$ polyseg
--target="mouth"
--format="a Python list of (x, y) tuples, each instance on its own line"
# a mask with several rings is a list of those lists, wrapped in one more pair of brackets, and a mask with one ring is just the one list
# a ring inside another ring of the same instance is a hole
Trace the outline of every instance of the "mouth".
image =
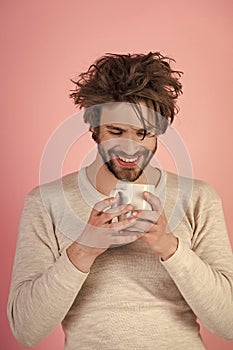
[(137, 155), (137, 157), (133, 157), (129, 158), (130, 157), (123, 157), (118, 155), (116, 158), (116, 160), (121, 166), (128, 167), (133, 167), (137, 166), (139, 158)]

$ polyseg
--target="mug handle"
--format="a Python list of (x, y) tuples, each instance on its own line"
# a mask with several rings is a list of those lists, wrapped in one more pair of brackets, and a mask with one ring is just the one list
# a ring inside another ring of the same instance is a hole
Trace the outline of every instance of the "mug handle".
[(126, 204), (128, 204), (128, 198), (125, 194), (123, 189), (115, 189), (111, 191), (110, 194), (111, 197), (118, 197), (117, 199), (117, 203), (112, 207), (115, 207), (119, 205)]

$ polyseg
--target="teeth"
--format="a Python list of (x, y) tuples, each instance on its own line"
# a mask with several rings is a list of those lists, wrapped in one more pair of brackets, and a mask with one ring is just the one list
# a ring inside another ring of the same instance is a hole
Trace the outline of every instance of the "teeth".
[(136, 161), (138, 158), (137, 157), (135, 158), (127, 159), (129, 158), (124, 158), (119, 156), (119, 158), (123, 161), (128, 163), (132, 163)]

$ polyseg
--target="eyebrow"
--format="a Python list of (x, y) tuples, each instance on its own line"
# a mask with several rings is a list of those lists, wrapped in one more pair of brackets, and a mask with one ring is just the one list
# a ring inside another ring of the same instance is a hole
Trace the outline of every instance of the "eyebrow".
[(116, 130), (120, 131), (125, 130), (123, 128), (112, 125), (105, 125), (107, 129)]
[[(124, 131), (125, 130), (124, 128), (109, 124), (107, 125), (105, 125), (107, 129), (112, 130), (120, 131)], [(138, 132), (142, 132), (145, 130), (142, 128), (136, 128), (132, 127), (132, 129)]]

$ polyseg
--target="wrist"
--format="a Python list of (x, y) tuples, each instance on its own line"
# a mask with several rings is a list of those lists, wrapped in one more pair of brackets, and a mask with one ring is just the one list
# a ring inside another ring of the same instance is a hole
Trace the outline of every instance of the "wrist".
[(170, 237), (170, 242), (168, 246), (168, 248), (165, 252), (160, 255), (161, 260), (164, 261), (168, 260), (168, 259), (174, 255), (177, 250), (179, 241), (177, 240), (179, 239), (172, 234)]
[(69, 246), (66, 250), (67, 255), (72, 264), (80, 271), (85, 273), (89, 272), (91, 267), (95, 260), (97, 256), (87, 247), (79, 244), (76, 241)]

